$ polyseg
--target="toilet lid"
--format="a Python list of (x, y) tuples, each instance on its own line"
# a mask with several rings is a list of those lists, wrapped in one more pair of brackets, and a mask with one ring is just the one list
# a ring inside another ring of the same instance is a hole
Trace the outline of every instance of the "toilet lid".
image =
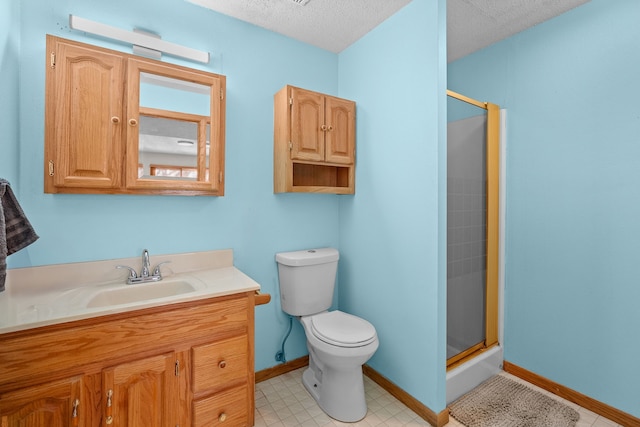
[(342, 347), (359, 347), (364, 346), (374, 341), (376, 337), (376, 331), (373, 325), (367, 321), (358, 317), (339, 311), (331, 311), (312, 316), (311, 322), (313, 334), (319, 339), (329, 344)]

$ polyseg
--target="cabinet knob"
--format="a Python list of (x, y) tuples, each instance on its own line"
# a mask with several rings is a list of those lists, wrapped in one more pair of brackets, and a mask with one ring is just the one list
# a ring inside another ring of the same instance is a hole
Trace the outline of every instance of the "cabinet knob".
[(224, 412), (220, 414), (218, 418), (219, 422), (223, 422), (225, 421), (227, 417), (226, 412), (225, 414)]
[(111, 119), (112, 123), (116, 124), (120, 122), (120, 118), (116, 116), (113, 116)]
[(330, 125), (328, 128), (329, 131), (332, 131), (333, 130), (333, 126)]
[(220, 361), (218, 366), (222, 369), (226, 367), (226, 361), (222, 360), (223, 361)]
[(137, 124), (137, 120), (133, 118), (129, 119), (129, 125), (132, 126), (136, 126)]
[(322, 126), (321, 124), (321, 129), (322, 131), (326, 131), (327, 130), (327, 126), (323, 124)]

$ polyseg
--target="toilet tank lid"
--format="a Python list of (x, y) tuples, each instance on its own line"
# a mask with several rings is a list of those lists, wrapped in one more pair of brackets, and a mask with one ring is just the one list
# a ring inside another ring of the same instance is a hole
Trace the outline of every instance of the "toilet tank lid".
[(321, 248), (317, 249), (313, 249), (296, 251), (279, 253), (276, 254), (276, 261), (280, 264), (291, 266), (303, 266), (327, 263), (337, 261), (339, 258), (339, 251), (333, 248)]

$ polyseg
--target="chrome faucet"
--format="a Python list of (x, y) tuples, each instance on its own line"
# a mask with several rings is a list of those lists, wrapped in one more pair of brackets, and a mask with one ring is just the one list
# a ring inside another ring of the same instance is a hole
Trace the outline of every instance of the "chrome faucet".
[(156, 282), (162, 280), (162, 276), (160, 266), (171, 261), (165, 261), (157, 264), (152, 273), (151, 272), (149, 252), (145, 248), (142, 253), (142, 267), (139, 276), (136, 271), (131, 267), (123, 265), (117, 265), (116, 268), (125, 268), (129, 270), (129, 275), (127, 280), (127, 284), (133, 284), (149, 282)]
[(142, 267), (140, 275), (143, 279), (149, 277), (150, 273), (150, 265), (149, 254), (147, 249), (144, 249), (142, 253)]

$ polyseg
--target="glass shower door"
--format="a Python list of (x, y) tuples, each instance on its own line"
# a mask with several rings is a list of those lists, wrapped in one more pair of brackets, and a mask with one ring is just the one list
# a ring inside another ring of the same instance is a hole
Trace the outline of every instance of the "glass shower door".
[(497, 157), (497, 143), (488, 143), (488, 138), (497, 138), (494, 114), (499, 114), (497, 106), (478, 102), (451, 92), (448, 97), (447, 197), (448, 201), (447, 218), (447, 356), (448, 366), (472, 354), (497, 342), (497, 306), (497, 270), (497, 233), (497, 216), (493, 218), (497, 208)]

